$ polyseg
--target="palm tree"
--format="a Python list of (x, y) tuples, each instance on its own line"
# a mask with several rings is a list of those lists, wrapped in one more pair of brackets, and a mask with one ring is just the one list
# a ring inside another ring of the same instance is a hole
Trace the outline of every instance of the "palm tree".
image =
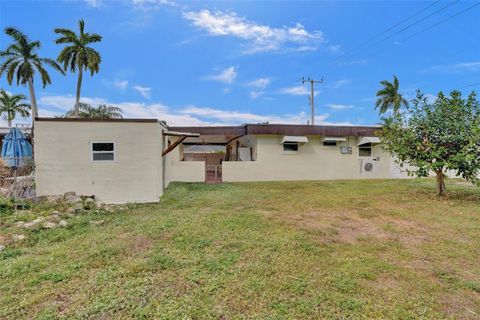
[[(96, 108), (88, 104), (84, 103), (79, 103), (78, 117), (83, 118), (88, 118), (103, 119), (108, 118), (119, 119), (123, 118), (123, 112), (121, 108), (104, 104), (97, 107)], [(76, 113), (75, 109), (68, 111), (65, 115), (65, 117), (73, 117)]]
[(54, 60), (46, 58), (40, 58), (36, 52), (40, 47), (40, 41), (35, 41), (31, 42), (26, 35), (17, 29), (10, 27), (5, 29), (5, 33), (15, 41), (4, 51), (0, 51), (0, 58), (5, 61), (0, 65), (0, 78), (6, 70), (7, 82), (11, 85), (15, 77), (17, 85), (21, 84), (23, 85), (28, 84), (32, 109), (32, 116), (34, 120), (38, 116), (38, 112), (34, 89), (34, 78), (36, 71), (40, 74), (42, 83), (44, 88), (51, 83), (50, 77), (43, 65), (46, 64), (64, 74), (64, 72), (58, 64)]
[(398, 114), (399, 111), (402, 106), (408, 106), (408, 103), (399, 92), (399, 83), (398, 79), (394, 74), (393, 79), (393, 83), (386, 80), (381, 81), (380, 84), (384, 87), (378, 91), (377, 90), (376, 96), (378, 97), (375, 108), (377, 109), (380, 108), (379, 112), (382, 114), (386, 113), (389, 109), (393, 109), (394, 114)]
[(0, 115), (3, 115), (8, 122), (8, 127), (12, 127), (12, 122), (16, 117), (17, 113), (18, 114), (23, 117), (27, 117), (30, 116), (30, 112), (31, 108), (30, 104), (25, 103), (21, 102), (27, 98), (21, 94), (14, 94), (10, 95), (4, 90), (0, 88)]
[(83, 74), (83, 71), (89, 70), (92, 76), (99, 71), (99, 66), (101, 62), (101, 57), (99, 53), (88, 45), (92, 43), (100, 42), (102, 40), (102, 36), (94, 33), (84, 33), (84, 20), (79, 20), (79, 32), (78, 36), (73, 30), (58, 28), (53, 31), (62, 36), (55, 41), (56, 44), (70, 44), (62, 49), (58, 57), (57, 61), (63, 64), (64, 70), (70, 69), (70, 71), (74, 73), (78, 70), (78, 76), (76, 92), (75, 110), (74, 114), (77, 118), (79, 115), (80, 101), (80, 97)]

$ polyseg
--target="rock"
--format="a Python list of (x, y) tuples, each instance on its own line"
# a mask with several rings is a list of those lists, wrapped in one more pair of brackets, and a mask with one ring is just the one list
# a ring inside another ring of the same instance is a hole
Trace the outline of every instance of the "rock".
[(102, 220), (94, 220), (96, 221), (92, 221), (88, 222), (92, 225), (96, 225), (94, 226), (101, 225), (106, 221)]
[(57, 227), (57, 224), (53, 222), (47, 222), (49, 221), (45, 222), (42, 226), (44, 226), (42, 227), (48, 229), (52, 229)]
[(27, 237), (23, 234), (13, 234), (12, 237), (13, 241), (15, 241), (15, 242), (24, 240)]
[(76, 196), (76, 193), (73, 191), (68, 191), (70, 192), (65, 192), (63, 196), (65, 198), (73, 196)]
[(23, 227), (24, 227), (25, 223), (24, 221), (18, 221), (16, 225), (16, 226), (20, 228)]
[(6, 248), (6, 246), (2, 245), (0, 245), (0, 252), (4, 251)]
[(58, 224), (58, 226), (62, 227), (66, 227), (68, 224), (68, 222), (64, 220), (61, 220)]
[(69, 213), (78, 213), (84, 210), (84, 207), (83, 202), (78, 202), (74, 204), (66, 211)]
[(91, 198), (88, 198), (84, 200), (84, 208), (88, 210), (90, 210), (96, 208), (96, 204), (95, 200)]
[(61, 213), (60, 212), (55, 210), (56, 211), (52, 211), (51, 214), (52, 216), (56, 215), (60, 215)]
[(42, 217), (38, 217), (38, 218), (30, 222), (24, 223), (23, 226), (25, 228), (33, 228), (35, 227), (44, 221), (44, 218)]
[(60, 216), (56, 214), (52, 215), (51, 214), (50, 218), (55, 221), (59, 221), (60, 220)]
[(76, 195), (75, 192), (66, 192), (64, 195), (64, 199), (67, 203), (74, 204), (83, 202), (83, 201), (80, 196)]

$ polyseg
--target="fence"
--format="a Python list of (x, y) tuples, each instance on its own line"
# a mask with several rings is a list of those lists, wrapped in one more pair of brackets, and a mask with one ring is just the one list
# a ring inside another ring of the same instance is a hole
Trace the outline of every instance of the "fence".
[(2, 196), (9, 198), (35, 198), (34, 181), (34, 167), (32, 158), (4, 158), (0, 160), (0, 192)]

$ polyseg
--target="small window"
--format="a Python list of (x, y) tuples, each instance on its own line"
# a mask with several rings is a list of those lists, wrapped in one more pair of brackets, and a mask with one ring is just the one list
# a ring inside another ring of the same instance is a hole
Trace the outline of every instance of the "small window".
[(96, 162), (107, 161), (114, 161), (115, 156), (114, 143), (112, 142), (93, 142), (91, 143), (92, 151), (92, 161)]
[(371, 143), (367, 143), (359, 146), (359, 156), (362, 157), (371, 157), (372, 151), (372, 147)]
[(298, 143), (283, 143), (283, 151), (288, 152), (298, 152)]
[(337, 142), (335, 141), (323, 141), (323, 146), (331, 146), (329, 147), (337, 146)]

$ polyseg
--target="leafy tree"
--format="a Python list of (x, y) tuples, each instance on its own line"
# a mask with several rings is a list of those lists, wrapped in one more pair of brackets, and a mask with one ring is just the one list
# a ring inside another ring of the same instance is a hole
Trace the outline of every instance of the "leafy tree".
[(91, 75), (92, 76), (99, 71), (99, 66), (101, 62), (101, 57), (99, 53), (88, 45), (102, 41), (102, 36), (94, 33), (84, 33), (84, 20), (79, 20), (79, 32), (78, 36), (73, 30), (58, 28), (53, 31), (62, 36), (55, 41), (56, 44), (67, 44), (60, 53), (57, 59), (58, 62), (62, 63), (65, 71), (69, 69), (74, 74), (78, 69), (78, 76), (76, 94), (75, 110), (74, 114), (77, 118), (79, 116), (80, 100), (81, 87), (82, 85), (83, 71), (90, 71)]
[[(79, 106), (78, 117), (83, 118), (92, 118), (101, 119), (110, 118), (119, 119), (123, 118), (123, 112), (121, 108), (113, 106), (107, 105), (99, 105), (98, 107), (94, 107), (88, 104), (84, 103), (80, 103)], [(66, 113), (64, 117), (70, 117), (75, 116), (75, 108)]]
[(396, 157), (401, 165), (407, 165), (409, 174), (413, 174), (422, 177), (428, 176), (430, 172), (435, 172), (437, 180), (437, 194), (443, 196), (446, 190), (444, 181), (446, 171), (451, 170), (461, 177), (473, 183), (479, 183), (478, 175), (480, 171), (480, 105), (474, 91), (465, 100), (459, 91), (452, 91), (449, 97), (440, 92), (433, 102), (417, 90), (417, 97), (411, 101), (413, 105), (400, 114), (395, 114), (385, 119), (384, 127), (381, 131), (381, 139), (384, 149)]
[(16, 117), (17, 113), (18, 114), (23, 117), (27, 117), (30, 116), (30, 112), (31, 108), (30, 104), (25, 103), (21, 102), (27, 98), (21, 94), (14, 94), (10, 95), (4, 90), (0, 88), (0, 113), (8, 122), (8, 127), (12, 127), (12, 122)]
[(35, 41), (31, 42), (25, 34), (14, 28), (9, 27), (5, 29), (5, 33), (13, 39), (13, 43), (4, 51), (0, 51), (0, 57), (3, 61), (0, 67), (0, 78), (6, 71), (7, 82), (11, 85), (15, 77), (17, 85), (21, 84), (23, 85), (28, 84), (30, 95), (32, 110), (32, 115), (33, 119), (38, 116), (38, 112), (34, 88), (34, 77), (37, 71), (40, 75), (44, 89), (51, 81), (50, 77), (43, 65), (47, 65), (64, 74), (63, 70), (54, 60), (46, 58), (40, 58), (36, 52), (40, 47), (40, 41)]
[(398, 79), (394, 74), (393, 79), (393, 83), (386, 80), (381, 81), (380, 84), (384, 87), (378, 91), (377, 90), (376, 96), (378, 97), (375, 108), (379, 110), (380, 114), (384, 114), (390, 109), (392, 109), (394, 113), (398, 113), (402, 106), (408, 107), (408, 103), (399, 92), (399, 83)]

